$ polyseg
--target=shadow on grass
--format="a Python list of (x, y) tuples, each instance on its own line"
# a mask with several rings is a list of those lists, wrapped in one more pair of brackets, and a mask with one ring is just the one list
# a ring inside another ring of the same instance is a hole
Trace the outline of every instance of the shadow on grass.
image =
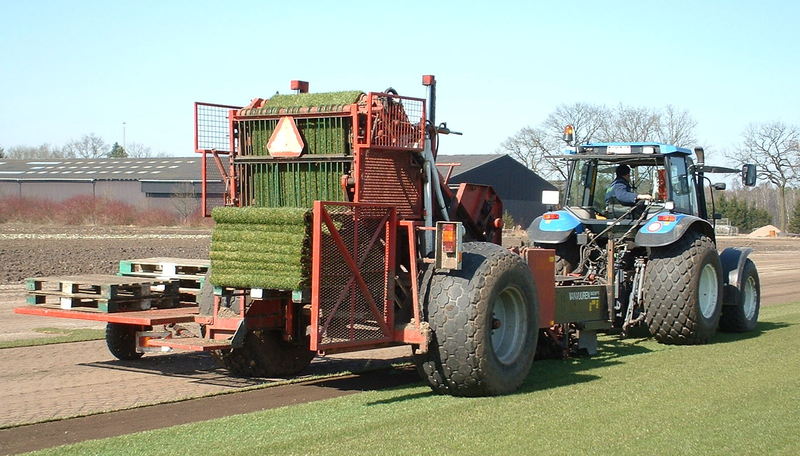
[(317, 358), (298, 375), (286, 377), (243, 377), (234, 375), (209, 353), (197, 352), (178, 352), (151, 356), (146, 355), (141, 359), (125, 361), (121, 360), (81, 363), (82, 365), (124, 372), (181, 378), (191, 383), (229, 388), (242, 388), (284, 381), (289, 379), (301, 381), (308, 378), (351, 372), (356, 374), (376, 370), (392, 370), (392, 364), (400, 364), (409, 362), (410, 358), (405, 356), (383, 359), (376, 359), (369, 357), (357, 358), (351, 357), (338, 359), (322, 357)]
[(793, 326), (793, 324), (784, 322), (758, 322), (755, 329), (752, 331), (739, 333), (725, 332), (718, 332), (714, 338), (712, 344), (718, 344), (729, 343), (758, 337), (765, 333), (775, 330)]
[(589, 357), (574, 357), (562, 360), (544, 360), (536, 361), (528, 377), (516, 394), (539, 391), (593, 381), (602, 378), (590, 372), (596, 369), (621, 364), (624, 357), (649, 353), (653, 351), (639, 344), (648, 339), (630, 339), (622, 340), (615, 338), (604, 338), (599, 345), (599, 350), (597, 354)]
[[(578, 357), (561, 360), (542, 360), (534, 362), (531, 372), (519, 390), (512, 394), (521, 394), (589, 382), (602, 377), (590, 372), (593, 370), (622, 363), (620, 359), (627, 356), (649, 353), (653, 351), (639, 344), (644, 339), (629, 339), (625, 340), (613, 339), (608, 339), (603, 341), (598, 354), (590, 357)], [(410, 393), (384, 400), (371, 402), (366, 405), (382, 405), (424, 398), (437, 395), (432, 391)]]

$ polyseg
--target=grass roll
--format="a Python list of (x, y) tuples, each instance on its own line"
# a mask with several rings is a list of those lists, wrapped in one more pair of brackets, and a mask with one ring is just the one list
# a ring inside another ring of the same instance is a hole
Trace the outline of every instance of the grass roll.
[(212, 210), (212, 216), (216, 222), (212, 235), (210, 254), (211, 264), (211, 282), (217, 286), (240, 288), (256, 288), (294, 290), (307, 286), (310, 280), (312, 212), (305, 208), (265, 208), (247, 207), (243, 208), (223, 207)]

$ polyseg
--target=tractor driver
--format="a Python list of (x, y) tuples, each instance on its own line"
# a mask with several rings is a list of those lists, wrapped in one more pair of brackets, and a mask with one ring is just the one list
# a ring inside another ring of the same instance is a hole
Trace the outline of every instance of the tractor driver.
[[(634, 206), (639, 201), (651, 200), (652, 196), (648, 194), (638, 194), (633, 191), (630, 181), (631, 177), (630, 167), (624, 164), (620, 164), (615, 168), (616, 178), (607, 189), (605, 197), (606, 206), (609, 216), (620, 216), (627, 212), (628, 208)], [(632, 215), (637, 218), (641, 213), (635, 210)], [(620, 209), (618, 205), (628, 206)]]

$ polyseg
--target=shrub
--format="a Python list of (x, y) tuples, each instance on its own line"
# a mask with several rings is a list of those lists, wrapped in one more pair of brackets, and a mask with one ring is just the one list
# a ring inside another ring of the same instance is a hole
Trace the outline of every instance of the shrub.
[(180, 224), (192, 226), (211, 226), (214, 222), (202, 216), (199, 210), (184, 220), (179, 220), (179, 216), (173, 212), (165, 209), (154, 209), (138, 208), (130, 204), (116, 200), (88, 195), (79, 195), (57, 202), (42, 198), (10, 197), (0, 198), (0, 223), (21, 223), (44, 224), (53, 223), (71, 225), (129, 225), (152, 226), (175, 226)]

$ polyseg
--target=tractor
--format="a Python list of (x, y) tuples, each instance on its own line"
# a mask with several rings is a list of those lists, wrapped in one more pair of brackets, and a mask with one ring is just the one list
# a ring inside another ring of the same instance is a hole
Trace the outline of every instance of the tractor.
[[(755, 186), (756, 170), (754, 165), (744, 165), (741, 170), (704, 164), (704, 149), (694, 148), (695, 162), (689, 149), (672, 145), (644, 142), (625, 143), (593, 143), (573, 147), (561, 158), (569, 164), (569, 174), (562, 201), (554, 191), (543, 197), (552, 209), (534, 220), (528, 229), (529, 238), (536, 246), (555, 250), (556, 283), (563, 288), (598, 283), (606, 285), (608, 315), (603, 323), (593, 322), (592, 329), (602, 328), (628, 334), (637, 326), (646, 326), (657, 341), (667, 344), (706, 344), (718, 330), (736, 332), (754, 330), (760, 307), (760, 284), (756, 266), (748, 257), (751, 249), (729, 247), (718, 254), (715, 235), (714, 190), (725, 190), (724, 182), (705, 186), (709, 173), (739, 173), (745, 186)], [(629, 199), (624, 204), (615, 196), (613, 185), (621, 173), (629, 173)], [(573, 131), (569, 125), (565, 130), (565, 140), (571, 145)], [(582, 348), (592, 349), (591, 342)]]

